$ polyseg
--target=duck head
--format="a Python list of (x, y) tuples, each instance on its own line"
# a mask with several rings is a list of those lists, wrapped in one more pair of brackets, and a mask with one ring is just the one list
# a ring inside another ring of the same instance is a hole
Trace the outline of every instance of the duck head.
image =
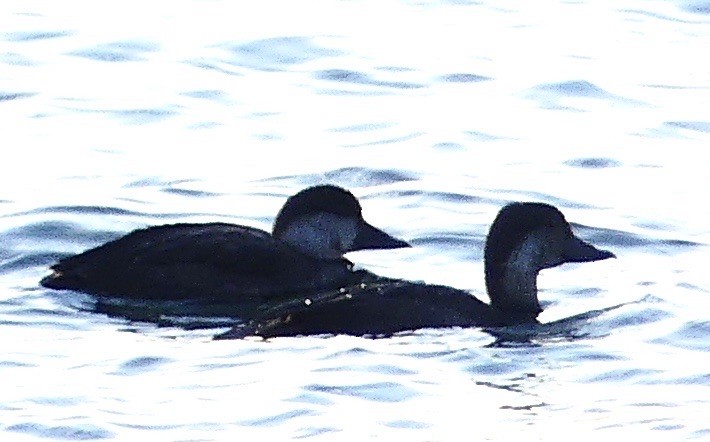
[(332, 185), (320, 185), (307, 188), (290, 197), (279, 212), (273, 226), (273, 236), (288, 243), (302, 252), (321, 260), (339, 260), (346, 252), (368, 249), (392, 249), (410, 247), (409, 243), (398, 239), (373, 226), (364, 220), (359, 202), (348, 190)]
[(492, 305), (508, 315), (534, 320), (542, 310), (538, 301), (536, 281), (539, 271), (570, 262), (590, 262), (615, 257), (614, 253), (599, 249), (575, 236), (562, 213), (556, 207), (542, 203), (526, 203), (511, 203), (500, 210), (490, 229), (486, 242), (484, 257), (485, 265), (486, 286)]

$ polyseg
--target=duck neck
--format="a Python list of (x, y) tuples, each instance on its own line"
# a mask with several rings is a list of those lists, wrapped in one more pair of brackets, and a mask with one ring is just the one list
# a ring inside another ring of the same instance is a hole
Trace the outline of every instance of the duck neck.
[(524, 253), (513, 253), (506, 262), (486, 266), (486, 283), (491, 305), (500, 311), (507, 317), (513, 318), (511, 322), (526, 322), (533, 321), (542, 310), (537, 295), (537, 275), (540, 268)]

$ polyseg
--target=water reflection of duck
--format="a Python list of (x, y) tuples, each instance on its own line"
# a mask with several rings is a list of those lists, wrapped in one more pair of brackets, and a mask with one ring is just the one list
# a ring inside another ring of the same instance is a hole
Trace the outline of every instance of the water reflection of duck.
[(542, 310), (538, 300), (536, 282), (539, 271), (570, 262), (590, 262), (614, 257), (614, 253), (598, 249), (575, 236), (561, 212), (553, 206), (540, 203), (514, 203), (506, 206), (499, 212), (490, 229), (485, 245), (485, 281), (491, 304), (484, 303), (467, 292), (445, 286), (401, 281), (374, 283), (320, 298), (310, 299), (282, 309), (261, 320), (231, 330), (216, 338), (237, 338), (253, 335), (266, 337), (320, 334), (386, 335), (401, 331), (432, 327), (469, 326), (494, 327), (536, 322), (537, 317)]
[(51, 267), (54, 272), (40, 281), (47, 288), (75, 290), (97, 295), (154, 300), (229, 301), (255, 301), (326, 288), (335, 288), (358, 282), (362, 272), (352, 271), (352, 264), (342, 256), (346, 252), (365, 249), (388, 249), (409, 247), (408, 243), (397, 239), (374, 227), (364, 220), (359, 202), (350, 192), (332, 185), (321, 185), (305, 189), (288, 199), (276, 217), (272, 234), (252, 227), (222, 223), (162, 225), (134, 231), (120, 238), (84, 252), (61, 260)]

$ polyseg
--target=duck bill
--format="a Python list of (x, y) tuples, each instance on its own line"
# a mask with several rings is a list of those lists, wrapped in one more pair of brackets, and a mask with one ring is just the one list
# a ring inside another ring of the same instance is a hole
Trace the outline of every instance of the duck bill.
[(603, 260), (609, 258), (615, 258), (616, 256), (610, 251), (599, 249), (588, 243), (576, 237), (573, 237), (567, 242), (564, 254), (565, 262), (589, 262)]
[(349, 251), (363, 250), (368, 249), (393, 249), (411, 247), (411, 245), (405, 241), (397, 239), (386, 233), (365, 222), (360, 225), (361, 226), (352, 246), (350, 247)]

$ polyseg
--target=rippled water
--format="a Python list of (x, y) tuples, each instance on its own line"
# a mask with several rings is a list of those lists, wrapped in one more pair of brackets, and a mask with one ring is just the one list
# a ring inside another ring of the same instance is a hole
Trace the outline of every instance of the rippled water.
[[(631, 435), (666, 440), (709, 437), (708, 299), (708, 193), (710, 182), (705, 152), (710, 141), (710, 3), (703, 1), (539, 2), (338, 1), (241, 3), (221, 1), (134, 2), (6, 1), (0, 5), (0, 126), (5, 155), (0, 176), (0, 403), (2, 440), (81, 439), (231, 440), (245, 435), (275, 439), (498, 440), (519, 436), (542, 441), (585, 434)], [(57, 257), (83, 250), (142, 226), (181, 221), (227, 221), (267, 228), (285, 197), (308, 185), (326, 182), (347, 186), (360, 198), (370, 222), (414, 243), (413, 249), (354, 253), (349, 258), (376, 273), (466, 288), (483, 299), (482, 245), (488, 226), (503, 203), (519, 200), (545, 201), (559, 206), (585, 239), (615, 252), (619, 259), (547, 270), (540, 276), (543, 327), (505, 330), (497, 337), (477, 329), (425, 330), (377, 341), (345, 336), (236, 341), (210, 341), (222, 328), (194, 331), (136, 323), (89, 312), (91, 297), (43, 290), (37, 283)]]

